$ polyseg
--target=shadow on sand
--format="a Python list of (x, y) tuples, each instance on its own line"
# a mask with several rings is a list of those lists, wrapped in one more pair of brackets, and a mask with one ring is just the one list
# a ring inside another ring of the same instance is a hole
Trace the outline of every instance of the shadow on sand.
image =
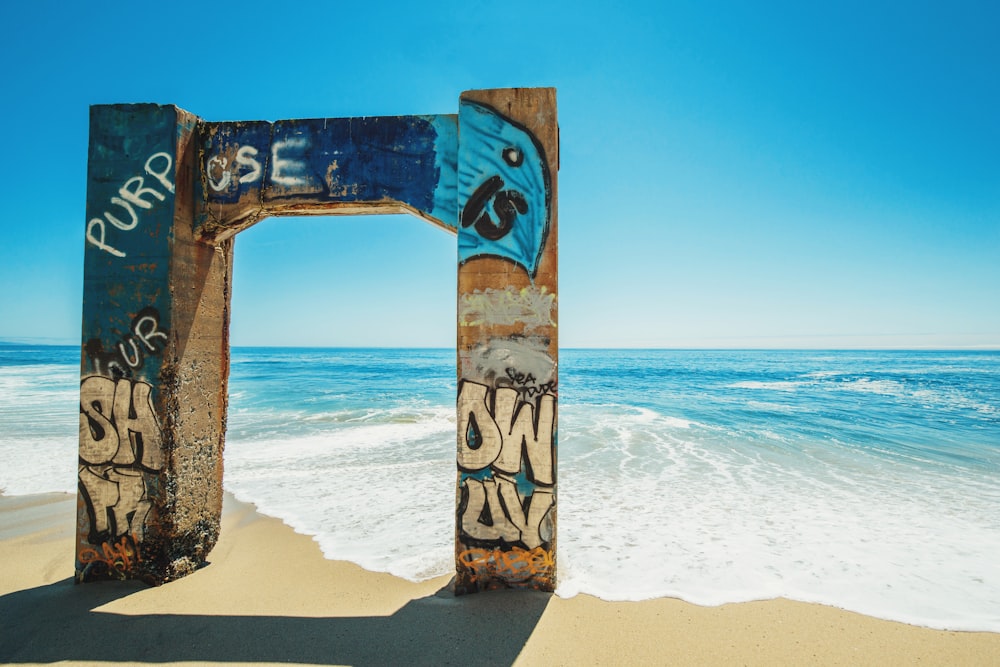
[(100, 606), (144, 589), (145, 585), (134, 582), (108, 582), (78, 586), (70, 578), (56, 583), (0, 596), (0, 662), (112, 661), (147, 662), (203, 661), (249, 663), (262, 662), (368, 665), (405, 664), (512, 665), (531, 635), (550, 598), (550, 594), (527, 591), (499, 591), (455, 597), (447, 587), (428, 597), (413, 600), (389, 617), (348, 617), (230, 616), (155, 614), (134, 616), (95, 611)]

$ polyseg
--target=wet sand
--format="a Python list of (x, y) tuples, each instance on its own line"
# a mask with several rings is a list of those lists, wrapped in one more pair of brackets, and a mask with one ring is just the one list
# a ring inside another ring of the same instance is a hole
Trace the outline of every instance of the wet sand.
[(188, 577), (154, 589), (138, 582), (72, 583), (75, 495), (46, 494), (0, 498), (0, 662), (18, 664), (65, 662), (73, 664), (168, 664), (475, 665), (638, 665), (645, 664), (714, 665), (1000, 665), (1000, 634), (939, 631), (876, 619), (828, 607), (782, 600), (704, 607), (670, 599), (612, 604), (583, 594), (567, 600), (537, 592), (499, 591), (454, 598), (447, 576), (416, 584), (385, 574), (368, 572), (350, 563), (326, 560), (313, 540), (227, 496), (221, 536), (208, 565)]

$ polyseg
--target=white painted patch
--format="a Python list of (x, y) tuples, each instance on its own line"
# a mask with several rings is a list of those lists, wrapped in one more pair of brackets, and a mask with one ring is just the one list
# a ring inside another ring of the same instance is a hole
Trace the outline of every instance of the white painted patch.
[(557, 325), (552, 316), (556, 295), (549, 292), (544, 286), (540, 288), (533, 286), (518, 289), (509, 285), (502, 290), (489, 288), (485, 290), (461, 295), (459, 301), (459, 326), (507, 326), (523, 323), (526, 332), (542, 327)]
[(274, 142), (272, 146), (272, 157), (271, 178), (273, 182), (284, 186), (291, 187), (307, 185), (307, 181), (305, 177), (306, 165), (304, 161), (300, 159), (280, 156), (281, 151), (296, 150), (302, 151), (310, 145), (308, 139), (304, 137), (293, 137), (282, 141)]
[(507, 380), (513, 372), (514, 376), (531, 375), (538, 384), (550, 383), (555, 377), (556, 364), (546, 352), (547, 346), (541, 339), (535, 338), (517, 339), (494, 340), (487, 346), (482, 346), (471, 351), (470, 358), (471, 368), (467, 369), (463, 368), (463, 377), (472, 378), (480, 378), (489, 383), (502, 379)]

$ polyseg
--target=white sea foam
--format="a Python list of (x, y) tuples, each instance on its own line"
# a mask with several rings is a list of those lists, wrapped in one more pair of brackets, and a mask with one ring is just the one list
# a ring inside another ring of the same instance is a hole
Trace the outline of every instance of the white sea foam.
[[(569, 597), (582, 592), (610, 600), (635, 600), (671, 596), (704, 605), (778, 597), (824, 603), (864, 613), (934, 627), (967, 630), (1000, 630), (1000, 573), (993, 562), (1000, 549), (1000, 527), (995, 518), (1000, 502), (1000, 486), (991, 476), (968, 475), (960, 482), (897, 457), (842, 451), (826, 445), (790, 452), (781, 433), (761, 431), (759, 443), (726, 441), (721, 429), (626, 406), (563, 407), (560, 434), (559, 596)], [(419, 434), (405, 436), (386, 423), (326, 439), (255, 443), (244, 461), (230, 459), (226, 483), (243, 498), (316, 538), (327, 557), (352, 560), (367, 568), (417, 580), (452, 572), (454, 472), (452, 420), (438, 417)], [(305, 465), (288, 469), (286, 449), (298, 451)], [(372, 441), (384, 442), (386, 459), (371, 460)], [(272, 451), (270, 462), (257, 458), (260, 451)]]
[(51, 491), (72, 492), (76, 490), (78, 430), (75, 418), (65, 418), (78, 412), (79, 375), (73, 369), (48, 365), (0, 367), (0, 493), (17, 495)]
[(37, 493), (56, 492), (75, 493), (77, 486), (77, 465), (78, 433), (74, 431), (68, 435), (40, 438), (6, 437), (0, 440), (0, 493), (7, 495), (24, 495)]
[[(676, 386), (642, 385), (642, 391), (561, 402), (559, 429), (559, 596), (589, 593), (611, 601), (671, 596), (707, 605), (780, 596), (842, 607), (871, 615), (939, 628), (1000, 631), (1000, 494), (995, 435), (1000, 432), (990, 374), (978, 373), (973, 385), (911, 380), (904, 372), (873, 372), (864, 360), (839, 362), (846, 370), (759, 375), (760, 380), (725, 374), (706, 397), (695, 383), (690, 399)], [(359, 400), (346, 391), (323, 390), (295, 402), (254, 404), (255, 397), (276, 395), (248, 380), (233, 393), (226, 456), (226, 489), (315, 539), (328, 557), (354, 561), (366, 568), (418, 580), (454, 571), (455, 405), (433, 403), (415, 391), (412, 400)], [(76, 423), (79, 378), (75, 367), (0, 367), (0, 489), (15, 494), (75, 489)]]
[(905, 395), (905, 391), (901, 382), (894, 380), (883, 379), (881, 380), (873, 380), (869, 378), (860, 378), (855, 380), (843, 381), (837, 386), (838, 389), (857, 392), (896, 396)]
[(994, 518), (1000, 505), (1000, 486), (989, 476), (967, 478), (958, 490), (955, 481), (896, 462), (836, 460), (842, 456), (821, 451), (827, 460), (793, 467), (772, 453), (700, 448), (692, 442), (680, 447), (662, 443), (687, 465), (664, 465), (660, 470), (628, 465), (621, 476), (578, 466), (572, 454), (562, 455), (560, 494), (560, 596), (586, 592), (610, 600), (637, 600), (668, 595), (707, 605), (780, 596), (829, 604), (873, 615), (943, 628), (997, 631), (1000, 627), (1000, 569), (994, 565), (1000, 544), (1000, 527)]
[(746, 403), (747, 407), (756, 410), (787, 413), (801, 412), (805, 409), (799, 406), (778, 403), (765, 401), (757, 401), (751, 400)]
[[(966, 475), (963, 481), (932, 475), (894, 459), (855, 461), (820, 448), (796, 467), (788, 467), (778, 451), (756, 447), (717, 449), (681, 436), (700, 427), (663, 428), (672, 421), (643, 414), (619, 415), (617, 426), (567, 406), (562, 411), (559, 505), (559, 596), (570, 597), (581, 592), (612, 600), (636, 600), (669, 596), (704, 605), (781, 597), (837, 606), (870, 615), (939, 628), (1000, 632), (1000, 570), (994, 562), (1000, 550), (1000, 490), (996, 479)], [(262, 512), (282, 519), (298, 531), (315, 537), (326, 557), (353, 561), (368, 569), (419, 581), (453, 571), (454, 422), (447, 418), (420, 425), (419, 436), (406, 426), (390, 424), (349, 427), (338, 435), (228, 443), (226, 485), (241, 500), (255, 502)], [(3, 485), (8, 494), (75, 489), (75, 434), (50, 442), (4, 440)], [(778, 433), (761, 435), (780, 442)]]
[(766, 390), (792, 392), (795, 391), (805, 383), (797, 381), (742, 381), (727, 385), (731, 388), (746, 389), (762, 389)]
[(845, 374), (845, 371), (829, 370), (822, 370), (818, 371), (813, 371), (802, 374), (802, 377), (813, 379), (823, 379), (840, 376)]
[(1000, 397), (993, 402), (981, 400), (977, 397), (965, 394), (953, 388), (934, 389), (915, 387), (899, 380), (883, 379), (875, 380), (863, 377), (858, 379), (836, 382), (829, 385), (832, 390), (881, 395), (910, 400), (927, 408), (941, 408), (959, 410), (973, 410), (986, 417), (995, 417), (1000, 414)]
[(225, 484), (238, 498), (255, 503), (263, 513), (278, 517), (300, 532), (314, 536), (327, 558), (350, 560), (370, 570), (387, 572), (414, 580), (427, 579), (449, 571), (451, 554), (445, 546), (453, 531), (455, 410), (441, 406), (421, 409), (396, 409), (329, 421), (329, 430), (308, 435), (229, 442), (227, 447)]

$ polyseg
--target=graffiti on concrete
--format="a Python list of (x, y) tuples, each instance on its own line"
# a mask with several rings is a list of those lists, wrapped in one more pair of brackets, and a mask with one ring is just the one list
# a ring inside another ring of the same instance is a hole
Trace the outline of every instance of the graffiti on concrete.
[(89, 376), (81, 382), (79, 470), (79, 487), (90, 521), (88, 540), (92, 545), (116, 541), (124, 536), (141, 543), (144, 536), (145, 520), (151, 507), (145, 474), (158, 472), (163, 466), (161, 433), (151, 400), (151, 387), (148, 383), (122, 378), (115, 380), (100, 376)]
[(458, 246), (460, 263), (479, 256), (494, 256), (512, 261), (534, 276), (541, 257), (549, 227), (551, 187), (549, 169), (542, 146), (527, 129), (488, 106), (463, 99), (460, 106), (459, 119), (461, 130), (459, 150), (458, 189), (461, 228), (459, 233)]
[(536, 385), (543, 385), (556, 379), (557, 369), (556, 364), (547, 352), (548, 339), (540, 336), (517, 336), (504, 339), (496, 340), (474, 347), (468, 354), (468, 367), (465, 371), (467, 376), (479, 378), (483, 381), (496, 385), (509, 386), (508, 368), (514, 368), (526, 377), (530, 375)]
[(234, 183), (234, 173), (235, 175), (235, 184), (250, 184), (258, 182), (263, 172), (262, 163), (257, 159), (259, 152), (257, 148), (251, 145), (242, 145), (237, 148), (232, 158), (225, 155), (217, 154), (210, 157), (207, 162), (205, 168), (206, 179), (213, 193), (226, 192)]
[(494, 471), (493, 477), (481, 480), (469, 477), (463, 480), (462, 491), (465, 506), (461, 514), (461, 532), (480, 543), (523, 545), (529, 549), (537, 547), (549, 541), (550, 535), (543, 535), (542, 521), (554, 504), (554, 495), (551, 489), (537, 488), (527, 497), (522, 498), (518, 491), (516, 479)]
[(141, 556), (138, 549), (135, 536), (125, 534), (116, 541), (104, 542), (95, 546), (81, 546), (78, 552), (78, 560), (85, 568), (90, 567), (95, 563), (103, 564), (107, 569), (121, 577), (131, 570), (134, 564), (141, 562)]
[(299, 203), (397, 201), (411, 209), (431, 216), (453, 229), (456, 225), (455, 152), (457, 144), (457, 122), (454, 116), (403, 116), (387, 117), (307, 119), (286, 120), (273, 123), (259, 121), (205, 124), (201, 147), (203, 189), (209, 215), (218, 215), (222, 205), (243, 201)]
[(159, 311), (152, 307), (146, 307), (133, 318), (127, 334), (109, 351), (105, 351), (99, 338), (91, 338), (84, 346), (84, 351), (95, 374), (116, 377), (132, 377), (134, 372), (142, 369), (148, 356), (160, 354), (168, 342), (167, 332), (161, 328)]
[(233, 236), (267, 216), (410, 212), (458, 235), (459, 326), (457, 592), (510, 584), (553, 590), (555, 582), (557, 343), (557, 213), (558, 132), (554, 89), (504, 89), (463, 93), (457, 114), (209, 123), (172, 105), (99, 105), (92, 107), (84, 261), (83, 376), (81, 380), (77, 580), (119, 575), (161, 582), (193, 570), (214, 545), (218, 530), (228, 371), (228, 334)]
[(488, 288), (484, 290), (476, 290), (471, 293), (461, 294), (458, 307), (458, 318), (459, 326), (523, 326), (524, 332), (529, 332), (541, 327), (555, 326), (554, 314), (555, 296), (545, 286), (537, 287), (533, 285), (519, 289), (509, 286), (499, 289)]
[(461, 382), (458, 401), (458, 466), (461, 473), (461, 498), (458, 510), (459, 541), (467, 547), (484, 550), (477, 558), (472, 583), (488, 572), (509, 584), (517, 584), (521, 576), (532, 577), (528, 570), (518, 569), (516, 576), (504, 576), (514, 556), (500, 554), (515, 549), (519, 552), (548, 548), (552, 538), (553, 522), (551, 511), (555, 504), (554, 438), (556, 397), (550, 393), (539, 396), (534, 402), (522, 400), (522, 394), (516, 389), (503, 387), (493, 390), (482, 384), (466, 380)]
[(505, 585), (514, 585), (528, 583), (533, 580), (551, 580), (555, 570), (555, 559), (552, 551), (539, 546), (528, 550), (515, 547), (508, 550), (475, 548), (464, 550), (458, 553), (458, 563), (470, 572), (470, 582), (475, 585), (483, 582), (489, 587), (503, 581)]
[(528, 399), (538, 396), (549, 394), (554, 396), (558, 396), (558, 383), (554, 380), (549, 380), (541, 383), (531, 372), (525, 373), (519, 371), (515, 368), (510, 367), (506, 369), (506, 379), (499, 379), (498, 385), (514, 388), (521, 394), (522, 398)]
[(166, 193), (173, 194), (175, 189), (169, 177), (172, 173), (173, 159), (168, 152), (158, 152), (149, 156), (144, 165), (144, 171), (154, 182), (148, 181), (146, 177), (139, 174), (130, 178), (118, 189), (118, 196), (112, 196), (109, 201), (110, 207), (115, 209), (115, 213), (105, 209), (103, 216), (90, 219), (86, 227), (85, 240), (99, 249), (119, 258), (127, 256), (125, 252), (111, 245), (107, 236), (107, 224), (123, 231), (130, 231), (136, 228), (139, 223), (139, 215), (137, 210), (148, 210), (166, 199)]
[(499, 388), (492, 392), (484, 385), (466, 380), (461, 383), (458, 400), (459, 432), (458, 465), (461, 470), (472, 473), (491, 467), (498, 472), (514, 475), (521, 471), (522, 453), (526, 464), (526, 474), (533, 483), (546, 485), (553, 485), (553, 433), (555, 414), (555, 397), (549, 394), (538, 397), (536, 416), (532, 403), (521, 401), (517, 389)]

